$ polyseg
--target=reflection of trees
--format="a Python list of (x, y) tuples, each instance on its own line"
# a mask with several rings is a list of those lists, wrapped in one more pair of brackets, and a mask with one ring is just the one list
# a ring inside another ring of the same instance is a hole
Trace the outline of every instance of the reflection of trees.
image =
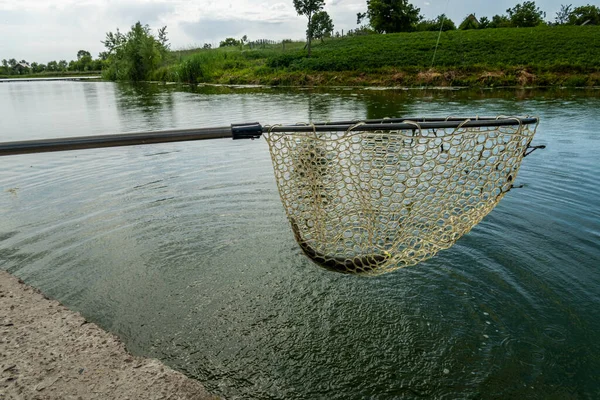
[(308, 96), (308, 120), (312, 122), (316, 122), (325, 121), (331, 119), (330, 114), (330, 110), (332, 105), (332, 101), (331, 96), (327, 96), (319, 94), (311, 93)]
[(363, 96), (366, 108), (366, 119), (378, 119), (388, 117), (401, 117), (406, 116), (406, 110), (411, 108), (410, 106), (414, 101), (414, 97), (406, 91), (391, 90), (377, 91), (370, 90), (365, 92)]
[(86, 108), (90, 110), (98, 109), (98, 86), (96, 82), (83, 82), (81, 83), (83, 90), (84, 97), (86, 104)]
[[(152, 128), (159, 129), (164, 129), (175, 126), (175, 121), (173, 92), (177, 89), (153, 84), (135, 83), (115, 83), (116, 106), (123, 126), (130, 130), (134, 130), (139, 129), (139, 125), (145, 125)], [(130, 127), (131, 124), (136, 126)]]
[[(230, 87), (216, 86), (197, 86), (115, 83), (115, 96), (119, 120), (126, 130), (138, 130), (143, 126), (154, 129), (166, 129), (177, 125), (177, 116), (183, 114), (175, 112), (175, 104), (182, 92), (194, 95), (226, 96), (233, 95), (230, 102), (211, 102), (198, 115), (209, 116), (213, 124), (237, 122), (240, 115), (254, 115), (253, 119), (263, 123), (315, 122), (356, 119), (377, 119), (387, 117), (447, 116), (453, 114), (467, 115), (524, 114), (528, 113), (522, 100), (543, 98), (547, 101), (555, 98), (560, 102), (568, 93), (561, 89), (476, 90), (451, 90), (415, 89), (375, 90), (355, 88), (317, 88), (302, 90), (291, 88)], [(94, 102), (94, 93), (86, 93), (86, 101)], [(497, 101), (505, 100), (500, 109)], [(265, 114), (271, 114), (269, 120), (265, 120)], [(584, 89), (576, 93), (586, 94)], [(283, 97), (285, 102), (278, 101)], [(179, 109), (186, 106), (180, 104)]]

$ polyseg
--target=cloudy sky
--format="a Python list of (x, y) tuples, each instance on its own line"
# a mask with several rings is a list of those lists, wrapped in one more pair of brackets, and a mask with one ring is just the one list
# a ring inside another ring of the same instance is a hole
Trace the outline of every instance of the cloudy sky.
[[(0, 0), (0, 59), (14, 58), (45, 63), (51, 60), (74, 59), (79, 49), (89, 50), (95, 58), (103, 48), (102, 42), (106, 32), (116, 30), (127, 31), (132, 24), (139, 20), (155, 29), (165, 25), (173, 49), (196, 47), (206, 43), (216, 44), (226, 37), (240, 37), (246, 34), (250, 40), (261, 39), (302, 39), (306, 28), (306, 18), (296, 15), (292, 0), (121, 0)], [(444, 12), (458, 24), (469, 13), (473, 12), (479, 17), (505, 13), (506, 9), (514, 6), (521, 0), (488, 0), (470, 1), (448, 0), (413, 0), (412, 4), (419, 8), (426, 18), (431, 19)], [(328, 0), (325, 9), (332, 17), (336, 30), (345, 30), (356, 28), (356, 12), (366, 11), (366, 0)], [(562, 2), (558, 0), (536, 1), (536, 4), (547, 13), (546, 20), (553, 20)], [(576, 6), (587, 4), (589, 0), (572, 3)]]

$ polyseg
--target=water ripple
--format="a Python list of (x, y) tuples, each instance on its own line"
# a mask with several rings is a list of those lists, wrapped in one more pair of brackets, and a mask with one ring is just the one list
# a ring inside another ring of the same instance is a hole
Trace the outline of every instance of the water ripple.
[[(543, 118), (536, 141), (548, 146), (525, 159), (518, 178), (526, 187), (510, 191), (493, 212), (454, 246), (418, 266), (368, 280), (335, 274), (319, 269), (306, 258), (295, 243), (277, 193), (265, 141), (216, 141), (177, 143), (3, 158), (0, 173), (0, 267), (15, 273), (120, 336), (134, 353), (157, 357), (205, 383), (209, 389), (228, 398), (282, 399), (415, 398), (479, 398), (483, 392), (490, 398), (593, 398), (599, 383), (593, 372), (600, 369), (596, 332), (600, 329), (600, 252), (600, 187), (595, 180), (600, 172), (596, 157), (600, 144), (592, 132), (599, 117), (598, 98), (542, 93), (530, 97), (512, 92), (464, 93), (337, 90), (332, 92), (241, 89), (135, 87), (88, 82), (83, 86), (40, 85), (34, 92), (26, 84), (8, 93), (0, 87), (0, 110), (13, 107), (11, 102), (37, 95), (38, 103), (22, 101), (24, 114), (14, 113), (5, 126), (11, 133), (1, 139), (84, 134), (216, 125), (253, 120), (270, 123), (402, 115), (450, 115), (512, 113), (538, 114)], [(60, 95), (70, 99), (71, 124), (54, 104), (38, 107)]]

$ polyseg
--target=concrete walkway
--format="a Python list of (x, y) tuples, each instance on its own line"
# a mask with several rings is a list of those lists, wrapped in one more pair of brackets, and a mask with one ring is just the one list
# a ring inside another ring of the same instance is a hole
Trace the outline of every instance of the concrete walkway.
[(28, 286), (4, 271), (0, 271), (0, 399), (144, 399), (214, 399), (198, 381), (191, 379), (153, 359), (131, 356), (117, 337), (100, 329), (96, 324), (87, 322), (81, 315), (69, 310), (56, 301), (47, 298), (37, 290)]

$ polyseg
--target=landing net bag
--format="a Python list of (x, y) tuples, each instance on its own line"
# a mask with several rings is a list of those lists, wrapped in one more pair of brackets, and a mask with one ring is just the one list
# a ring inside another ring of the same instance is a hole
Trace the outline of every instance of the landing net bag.
[(401, 123), (372, 125), (358, 124), (343, 130), (326, 126), (282, 127), (272, 127), (267, 137), (279, 192), (296, 240), (306, 255), (319, 265), (339, 272), (357, 274), (379, 274), (419, 263), (450, 247), (463, 235), (467, 233), (488, 214), (511, 188), (523, 158), (535, 133), (536, 119), (503, 118), (485, 119), (406, 120)]

